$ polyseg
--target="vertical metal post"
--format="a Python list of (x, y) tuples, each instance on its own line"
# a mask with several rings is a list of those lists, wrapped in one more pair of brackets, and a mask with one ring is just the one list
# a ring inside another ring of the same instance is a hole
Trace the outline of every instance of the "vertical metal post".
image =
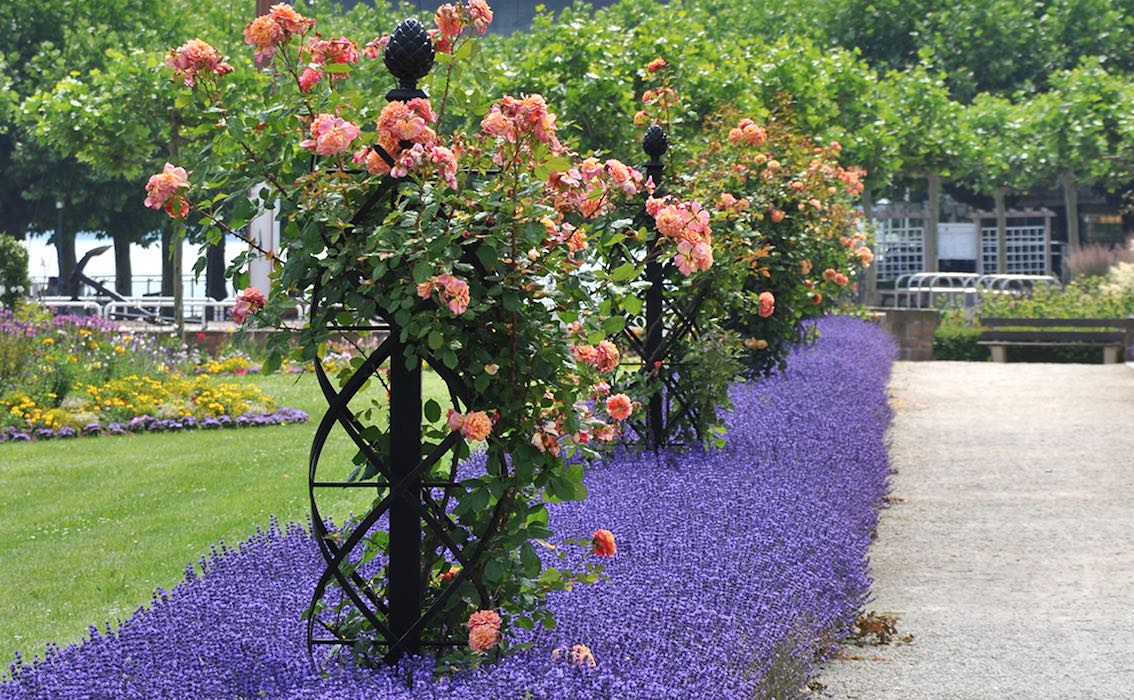
[[(390, 508), (387, 577), (388, 621), (395, 640), (406, 637), (400, 647), (391, 650), (386, 659), (388, 663), (396, 662), (403, 651), (415, 655), (420, 649), (420, 629), (413, 628), (421, 615), (422, 528), (418, 510), (422, 502), (421, 477), (417, 475), (408, 481), (403, 493), (413, 497), (407, 500), (404, 495), (395, 499)], [(399, 483), (415, 468), (422, 457), (422, 380), (421, 357), (407, 353), (404, 345), (398, 341), (391, 352), (390, 383), (390, 450), (392, 483)], [(396, 27), (385, 50), (384, 61), (387, 68), (398, 80), (398, 87), (387, 94), (387, 99), (405, 101), (429, 96), (417, 87), (417, 81), (429, 73), (434, 63), (434, 48), (425, 28), (416, 19), (406, 19)], [(407, 149), (411, 144), (404, 141), (401, 146)], [(399, 334), (399, 329), (393, 328), (390, 333)]]
[[(392, 633), (397, 638), (406, 634), (418, 619), (421, 609), (420, 573), (421, 567), (421, 522), (415, 506), (403, 498), (396, 498), (390, 507), (389, 526), (389, 560), (387, 568), (388, 582), (389, 622)], [(397, 483), (413, 470), (421, 458), (422, 381), (421, 360), (411, 355), (412, 368), (407, 368), (406, 348), (397, 342), (391, 354), (390, 379), (390, 449), (392, 482)], [(409, 481), (404, 493), (410, 494), (419, 502), (421, 498), (420, 474)], [(419, 634), (415, 631), (402, 648), (413, 655), (419, 651)], [(400, 654), (395, 654), (387, 661), (394, 662)]]
[[(648, 232), (646, 278), (650, 285), (646, 293), (646, 324), (644, 368), (646, 372), (659, 373), (668, 369), (655, 366), (662, 359), (658, 355), (663, 342), (664, 327), (663, 323), (664, 281), (662, 265), (657, 256), (659, 244), (656, 227), (651, 226)], [(668, 139), (664, 130), (656, 124), (649, 128), (643, 138), (642, 148), (650, 158), (645, 167), (647, 177), (652, 180), (655, 187), (660, 186), (664, 167), (661, 158), (668, 148)], [(665, 431), (665, 402), (664, 385), (651, 395), (647, 409), (647, 445), (654, 450), (660, 449)]]

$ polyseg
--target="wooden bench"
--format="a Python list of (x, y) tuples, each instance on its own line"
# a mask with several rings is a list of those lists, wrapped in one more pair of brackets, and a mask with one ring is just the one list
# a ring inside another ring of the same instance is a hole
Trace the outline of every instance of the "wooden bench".
[(1124, 352), (1129, 348), (1134, 326), (1130, 320), (1119, 319), (983, 318), (980, 324), (988, 329), (980, 334), (979, 345), (990, 346), (993, 362), (1007, 362), (1007, 347), (1012, 346), (1035, 347), (1102, 347), (1104, 354), (1104, 363), (1111, 364), (1118, 362), (1120, 349)]

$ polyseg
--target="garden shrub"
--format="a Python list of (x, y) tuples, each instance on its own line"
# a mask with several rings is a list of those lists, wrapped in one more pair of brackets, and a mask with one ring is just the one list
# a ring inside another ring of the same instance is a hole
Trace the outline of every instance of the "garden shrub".
[(28, 296), (31, 290), (31, 283), (28, 274), (28, 257), (27, 252), (17, 239), (0, 231), (0, 308), (12, 310), (17, 303)]
[(961, 310), (944, 310), (934, 333), (933, 346), (933, 360), (973, 361), (986, 361), (991, 357), (988, 348), (978, 344), (979, 337), (983, 329), (976, 322), (969, 320)]

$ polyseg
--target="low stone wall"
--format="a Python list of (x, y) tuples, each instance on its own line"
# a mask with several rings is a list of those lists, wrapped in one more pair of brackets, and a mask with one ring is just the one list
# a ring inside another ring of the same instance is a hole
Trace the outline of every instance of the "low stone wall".
[(871, 311), (876, 322), (899, 343), (899, 359), (905, 361), (928, 361), (933, 359), (933, 338), (939, 319), (939, 312), (935, 310), (882, 308), (872, 307)]

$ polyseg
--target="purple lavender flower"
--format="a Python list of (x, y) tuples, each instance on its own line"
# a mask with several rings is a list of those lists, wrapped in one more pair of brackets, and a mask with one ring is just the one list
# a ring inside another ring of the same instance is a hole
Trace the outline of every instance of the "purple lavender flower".
[[(559, 626), (517, 636), (534, 645), (483, 669), (435, 681), (429, 656), (405, 660), (397, 670), (363, 668), (319, 656), (326, 677), (308, 666), (301, 614), (324, 563), (307, 529), (294, 525), (257, 532), (238, 548), (216, 547), (201, 563), (201, 577), (190, 567), (183, 582), (123, 622), (116, 632), (94, 630), (83, 644), (49, 649), (43, 659), (28, 663), (17, 657), (10, 680), (0, 683), (1, 699), (272, 697), (281, 698), (463, 700), (528, 696), (560, 700), (779, 697), (796, 693), (834, 640), (846, 634), (867, 595), (870, 583), (866, 557), (889, 469), (884, 439), (890, 416), (884, 389), (895, 347), (876, 327), (849, 318), (821, 320), (819, 344), (793, 351), (787, 372), (735, 388), (727, 447), (711, 452), (620, 454), (587, 468), (588, 500), (550, 506), (551, 525), (561, 537), (586, 537), (598, 526), (615, 532), (619, 553), (607, 563), (608, 582), (556, 594), (549, 600)], [(552, 659), (552, 650), (584, 643), (593, 653), (598, 666), (589, 672)]]

